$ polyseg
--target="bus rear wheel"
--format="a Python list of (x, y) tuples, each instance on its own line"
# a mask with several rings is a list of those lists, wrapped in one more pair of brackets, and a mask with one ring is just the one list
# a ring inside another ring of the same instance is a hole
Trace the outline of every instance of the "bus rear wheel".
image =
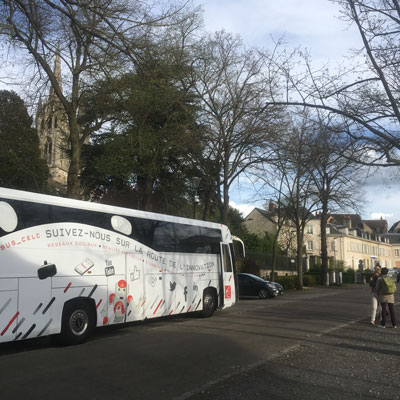
[(70, 345), (79, 344), (85, 342), (90, 335), (95, 325), (95, 320), (94, 313), (90, 304), (83, 302), (73, 302), (71, 303), (67, 303), (64, 308), (62, 323), (61, 339), (64, 344)]
[(210, 291), (206, 291), (203, 296), (203, 309), (201, 312), (201, 316), (205, 318), (210, 317), (212, 316), (217, 306), (217, 304), (216, 297), (214, 293)]

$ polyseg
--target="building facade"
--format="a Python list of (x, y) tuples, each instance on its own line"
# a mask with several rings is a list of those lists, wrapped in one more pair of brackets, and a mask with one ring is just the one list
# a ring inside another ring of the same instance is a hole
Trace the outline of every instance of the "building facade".
[[(400, 233), (388, 233), (388, 225), (386, 220), (362, 220), (358, 214), (333, 214), (329, 216), (326, 230), (328, 255), (331, 259), (331, 265), (343, 265), (346, 269), (350, 268), (356, 270), (360, 268), (365, 269), (372, 269), (378, 262), (382, 267), (395, 268), (400, 268)], [(317, 214), (306, 223), (303, 241), (304, 268), (307, 270), (320, 261), (321, 253), (321, 233), (320, 218)], [(263, 236), (267, 232), (276, 233), (278, 219), (276, 209), (270, 205), (268, 210), (264, 210), (255, 208), (245, 219), (243, 223), (248, 231)], [(290, 256), (294, 256), (296, 252), (296, 234), (294, 229), (288, 222), (282, 226), (279, 236), (279, 243), (282, 249)]]
[(330, 224), (327, 228), (327, 235), (328, 255), (335, 260), (342, 261), (345, 268), (358, 269), (361, 265), (362, 269), (372, 269), (378, 263), (383, 267), (394, 268), (395, 264), (393, 256), (393, 246), (388, 239), (382, 235), (377, 235), (346, 228), (334, 226)]

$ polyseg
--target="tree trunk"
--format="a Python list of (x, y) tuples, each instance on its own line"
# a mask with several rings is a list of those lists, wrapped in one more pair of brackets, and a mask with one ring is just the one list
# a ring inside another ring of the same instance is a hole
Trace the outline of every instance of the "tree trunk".
[(151, 211), (152, 203), (152, 195), (153, 177), (148, 175), (137, 175), (137, 186), (139, 201), (139, 209), (145, 211)]
[(229, 200), (229, 189), (228, 185), (224, 182), (223, 189), (223, 196), (222, 215), (222, 223), (226, 225), (227, 225), (228, 221)]
[(82, 146), (80, 140), (79, 135), (79, 131), (76, 119), (72, 116), (68, 114), (70, 134), (71, 150), (71, 161), (69, 166), (67, 182), (67, 194), (69, 198), (77, 199), (81, 199), (80, 180), (80, 166)]
[(208, 220), (211, 213), (211, 197), (212, 195), (211, 190), (207, 190), (204, 195), (203, 201), (204, 201), (203, 207), (202, 220), (206, 221), (207, 220)]
[(273, 244), (272, 252), (271, 269), (271, 276), (270, 278), (272, 282), (274, 279), (275, 270), (276, 258), (277, 245), (280, 229), (278, 229), (274, 237)]
[(301, 229), (300, 230), (299, 227), (296, 229), (297, 237), (297, 258), (296, 256), (297, 262), (298, 282), (298, 290), (302, 290), (303, 288), (303, 267), (302, 263), (303, 243), (303, 235)]
[(322, 276), (322, 282), (324, 286), (328, 286), (329, 283), (327, 275), (328, 273), (328, 265), (329, 261), (328, 256), (327, 243), (326, 230), (328, 214), (328, 208), (326, 203), (323, 203), (321, 217), (320, 225), (321, 229), (321, 252), (322, 272), (321, 270)]

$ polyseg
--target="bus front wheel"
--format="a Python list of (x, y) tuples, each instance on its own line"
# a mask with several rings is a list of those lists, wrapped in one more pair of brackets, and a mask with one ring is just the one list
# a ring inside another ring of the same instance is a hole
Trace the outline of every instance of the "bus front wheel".
[(216, 309), (217, 305), (216, 295), (211, 291), (206, 291), (203, 296), (203, 309), (201, 312), (201, 316), (206, 318), (207, 317), (211, 317)]
[(95, 318), (91, 305), (85, 302), (74, 302), (65, 304), (63, 315), (61, 337), (63, 343), (70, 345), (79, 344), (85, 342), (90, 335), (95, 325)]

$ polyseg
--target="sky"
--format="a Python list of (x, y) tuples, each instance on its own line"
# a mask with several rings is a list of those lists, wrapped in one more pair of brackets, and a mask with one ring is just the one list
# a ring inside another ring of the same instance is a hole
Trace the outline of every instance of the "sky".
[[(361, 42), (356, 30), (347, 23), (339, 18), (340, 12), (338, 5), (326, 0), (288, 0), (281, 2), (274, 0), (197, 0), (197, 4), (202, 5), (204, 14), (205, 31), (212, 32), (222, 30), (241, 36), (245, 44), (265, 48), (272, 48), (272, 38), (278, 39), (284, 37), (288, 47), (293, 48), (300, 47), (309, 50), (313, 61), (317, 66), (327, 63), (331, 65), (341, 62), (348, 63), (349, 50), (361, 47)], [(372, 173), (364, 188), (366, 204), (362, 208), (361, 215), (363, 219), (377, 219), (382, 217), (387, 220), (390, 228), (396, 221), (400, 221), (400, 172), (393, 169)], [(244, 217), (255, 207), (263, 207), (268, 198), (268, 194), (258, 193), (248, 180), (241, 178), (232, 188), (230, 195), (231, 205), (239, 209)]]
[[(221, 30), (240, 35), (245, 44), (268, 49), (273, 47), (272, 38), (279, 39), (283, 36), (289, 48), (301, 47), (308, 50), (311, 54), (314, 65), (321, 65), (327, 63), (331, 65), (341, 62), (348, 63), (349, 49), (359, 48), (361, 43), (359, 36), (354, 28), (338, 18), (340, 14), (338, 5), (328, 0), (287, 0), (280, 2), (276, 0), (193, 0), (195, 4), (202, 6), (205, 26), (205, 31), (212, 32)], [(386, 169), (382, 172), (373, 174), (364, 187), (366, 204), (362, 209), (361, 216), (365, 219), (373, 219), (382, 217), (388, 220), (389, 226), (400, 220), (400, 172)], [(242, 177), (233, 186), (230, 194), (231, 204), (240, 210), (245, 217), (254, 207), (262, 207), (267, 201), (268, 195), (264, 193), (258, 193), (246, 178)], [(0, 90), (6, 88), (1, 83), (3, 77), (0, 71)], [(13, 70), (21, 73), (15, 62)]]

